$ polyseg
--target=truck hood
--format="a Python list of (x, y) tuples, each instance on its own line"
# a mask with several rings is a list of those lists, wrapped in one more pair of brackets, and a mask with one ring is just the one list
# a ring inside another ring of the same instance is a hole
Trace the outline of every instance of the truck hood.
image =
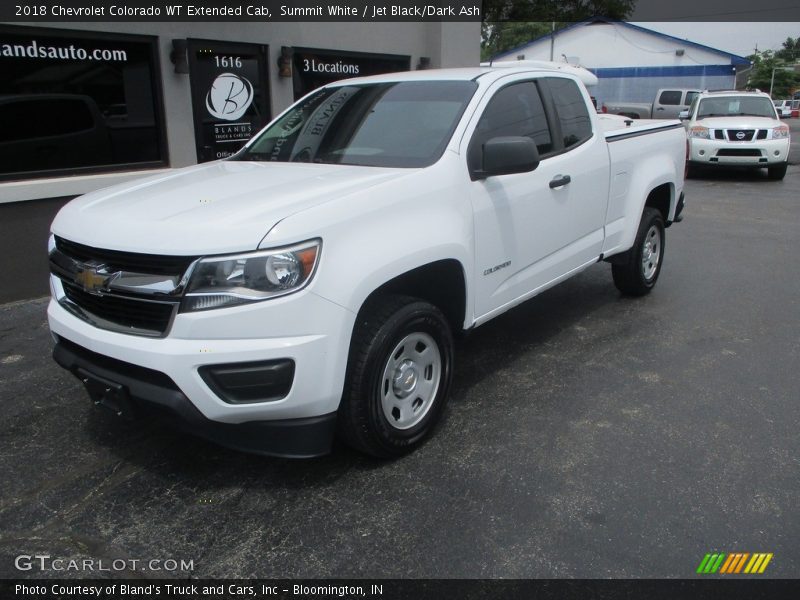
[[(94, 247), (126, 251), (180, 255), (215, 254), (255, 249), (271, 228), (282, 219), (312, 207), (407, 175), (413, 170), (322, 164), (221, 161), (177, 170), (142, 180), (138, 180), (87, 194), (70, 202), (58, 214), (52, 225), (52, 232), (66, 239)], [(309, 238), (317, 233), (311, 228)]]
[(711, 129), (769, 129), (780, 125), (775, 119), (764, 117), (739, 117), (710, 117), (697, 120), (696, 123)]

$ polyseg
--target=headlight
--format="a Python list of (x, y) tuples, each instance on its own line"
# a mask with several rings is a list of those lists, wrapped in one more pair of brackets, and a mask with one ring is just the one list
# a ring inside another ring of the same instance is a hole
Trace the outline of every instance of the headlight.
[(708, 139), (709, 137), (709, 128), (702, 126), (692, 126), (688, 132), (690, 137)]
[(181, 306), (181, 312), (199, 311), (251, 303), (295, 292), (306, 286), (313, 276), (320, 255), (321, 240), (313, 240), (290, 247), (242, 254), (206, 258), (199, 261), (191, 272), (185, 296)]
[(785, 139), (789, 138), (789, 127), (786, 125), (781, 125), (772, 129), (772, 140), (779, 139)]

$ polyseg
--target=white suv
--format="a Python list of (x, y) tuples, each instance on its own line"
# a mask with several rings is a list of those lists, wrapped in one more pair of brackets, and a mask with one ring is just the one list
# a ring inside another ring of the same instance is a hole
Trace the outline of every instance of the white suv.
[(771, 179), (782, 180), (786, 173), (790, 142), (789, 126), (781, 122), (771, 99), (767, 94), (759, 92), (728, 91), (724, 92), (706, 92), (696, 97), (689, 109), (680, 115), (686, 122), (689, 145), (689, 175), (699, 166), (707, 167), (718, 166), (767, 168)]
[(774, 100), (773, 103), (778, 113), (779, 117), (784, 118), (790, 118), (792, 110), (792, 99), (785, 99), (783, 100)]

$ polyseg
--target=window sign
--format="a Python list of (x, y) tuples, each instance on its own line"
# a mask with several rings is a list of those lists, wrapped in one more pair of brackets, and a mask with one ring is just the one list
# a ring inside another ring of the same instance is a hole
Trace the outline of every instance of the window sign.
[(165, 165), (166, 159), (155, 38), (20, 27), (0, 27), (0, 179), (19, 179), (92, 171)]
[(315, 89), (331, 82), (342, 79), (409, 70), (410, 66), (410, 56), (374, 54), (329, 50), (320, 50), (304, 48), (294, 48), (293, 59), (293, 75), (294, 95), (295, 101)]
[(198, 162), (203, 162), (225, 158), (235, 153), (270, 120), (268, 97), (268, 81), (266, 65), (266, 47), (253, 44), (239, 44), (192, 40), (189, 44), (190, 71)]

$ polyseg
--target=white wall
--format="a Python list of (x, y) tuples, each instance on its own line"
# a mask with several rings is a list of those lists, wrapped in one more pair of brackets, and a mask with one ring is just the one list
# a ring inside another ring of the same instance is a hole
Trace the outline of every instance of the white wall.
[[(611, 23), (597, 23), (576, 27), (555, 35), (554, 60), (563, 60), (562, 53), (571, 59), (575, 57), (578, 63), (588, 68), (714, 65), (730, 63), (730, 59), (724, 55), (644, 32), (636, 30), (624, 25)], [(524, 54), (526, 59), (550, 60), (550, 38), (545, 38), (533, 44), (529, 44), (498, 60), (516, 60), (518, 55)], [(676, 55), (677, 49), (683, 49), (685, 53), (681, 56)]]

